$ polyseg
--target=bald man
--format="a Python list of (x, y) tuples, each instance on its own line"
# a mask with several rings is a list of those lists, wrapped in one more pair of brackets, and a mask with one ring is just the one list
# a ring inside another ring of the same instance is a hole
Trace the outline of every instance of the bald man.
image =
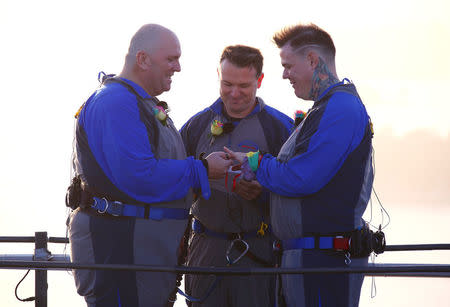
[[(122, 72), (116, 77), (109, 75), (102, 77), (102, 85), (86, 102), (77, 115), (74, 155), (74, 176), (66, 204), (73, 209), (70, 217), (69, 228), (72, 261), (78, 263), (157, 265), (172, 266), (177, 265), (177, 249), (186, 227), (189, 209), (192, 202), (191, 191), (196, 190), (208, 199), (210, 192), (208, 178), (222, 178), (231, 163), (223, 153), (217, 152), (199, 160), (187, 157), (181, 137), (167, 113), (167, 105), (155, 97), (171, 89), (172, 75), (181, 69), (179, 61), (181, 51), (178, 39), (172, 31), (159, 25), (149, 24), (139, 29), (132, 39)], [(88, 307), (151, 306), (166, 306), (171, 292), (175, 289), (176, 279), (175, 274), (127, 271), (87, 270), (74, 270), (74, 277), (78, 293), (85, 297)]]

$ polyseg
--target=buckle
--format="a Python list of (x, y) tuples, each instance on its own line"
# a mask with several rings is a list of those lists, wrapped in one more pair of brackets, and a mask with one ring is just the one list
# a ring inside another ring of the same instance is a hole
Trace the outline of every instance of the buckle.
[(111, 214), (113, 216), (122, 216), (123, 212), (123, 204), (119, 201), (112, 201), (114, 202), (109, 202), (109, 209), (107, 213)]
[(346, 238), (342, 236), (337, 236), (333, 238), (333, 248), (338, 251), (345, 251), (349, 250), (350, 246), (350, 238)]

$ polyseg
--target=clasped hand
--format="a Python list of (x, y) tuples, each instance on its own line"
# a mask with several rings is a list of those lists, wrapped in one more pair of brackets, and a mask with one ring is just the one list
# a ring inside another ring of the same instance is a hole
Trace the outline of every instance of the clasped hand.
[(207, 156), (206, 159), (208, 163), (208, 177), (211, 179), (220, 179), (225, 177), (227, 171), (232, 164), (232, 159), (230, 159), (230, 155), (228, 153), (222, 152), (213, 152)]
[[(214, 152), (207, 156), (209, 171), (208, 176), (212, 179), (220, 179), (224, 177), (229, 168), (233, 164), (233, 160), (239, 162), (237, 163), (242, 164), (246, 155), (245, 153), (232, 151), (226, 147), (224, 147), (225, 152)], [(257, 198), (261, 194), (262, 190), (262, 186), (255, 180), (249, 181), (243, 180), (239, 180), (236, 185), (234, 192), (243, 198), (247, 200), (252, 200)]]

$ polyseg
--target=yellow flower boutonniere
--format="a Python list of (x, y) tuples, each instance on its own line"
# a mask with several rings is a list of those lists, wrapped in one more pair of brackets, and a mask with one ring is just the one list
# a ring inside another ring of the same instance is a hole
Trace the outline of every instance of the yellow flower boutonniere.
[(210, 146), (212, 145), (216, 137), (220, 136), (223, 132), (223, 124), (222, 122), (218, 120), (214, 120), (211, 125), (210, 128), (210, 135), (211, 139)]
[(220, 120), (215, 120), (211, 123), (210, 130), (209, 134), (211, 138), (210, 146), (211, 145), (212, 145), (216, 137), (218, 137), (224, 134), (231, 133), (234, 129), (235, 125), (231, 122), (222, 123)]
[(167, 125), (167, 115), (166, 111), (163, 107), (159, 106), (157, 106), (153, 108), (153, 111), (155, 116), (163, 125)]
[(218, 136), (222, 134), (223, 132), (223, 123), (218, 120), (214, 120), (211, 125), (210, 131), (213, 136)]

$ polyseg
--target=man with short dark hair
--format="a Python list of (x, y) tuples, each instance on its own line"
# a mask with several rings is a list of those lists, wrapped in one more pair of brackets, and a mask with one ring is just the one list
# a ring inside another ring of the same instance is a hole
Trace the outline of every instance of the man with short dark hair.
[[(354, 85), (346, 79), (339, 81), (335, 66), (335, 47), (329, 34), (315, 25), (299, 25), (281, 30), (273, 38), (280, 50), (281, 63), (284, 68), (283, 78), (290, 81), (297, 97), (307, 100), (313, 100), (314, 104), (283, 146), (277, 156), (257, 153), (252, 155), (227, 151), (233, 158), (243, 163), (243, 169), (248, 169), (260, 184), (271, 191), (271, 220), (274, 233), (281, 241), (282, 254), (281, 267), (302, 267), (303, 268), (362, 266), (367, 265), (370, 250), (352, 251), (360, 248), (358, 240), (350, 241), (350, 237), (366, 233), (367, 229), (362, 217), (371, 194), (373, 175), (371, 154), (372, 132), (370, 119)], [(305, 274), (301, 275), (281, 275), (282, 296), (288, 306), (357, 306), (364, 276), (360, 274)]]
[[(167, 28), (154, 24), (148, 24), (140, 28), (132, 39), (122, 72), (116, 77), (109, 75), (102, 77), (102, 85), (85, 103), (77, 116), (74, 156), (75, 177), (68, 193), (67, 205), (75, 210), (70, 215), (69, 232), (72, 261), (76, 263), (155, 265), (170, 266), (177, 265), (177, 250), (188, 220), (192, 189), (198, 190), (207, 199), (210, 193), (208, 178), (222, 178), (232, 162), (225, 159), (225, 153), (214, 153), (200, 160), (187, 157), (181, 137), (167, 113), (167, 105), (155, 97), (171, 88), (171, 76), (181, 69), (179, 61), (181, 50), (177, 36)], [(84, 297), (89, 307), (126, 307), (166, 306), (176, 283), (175, 274), (162, 272), (113, 271), (108, 270), (73, 270), (78, 293)]]
[[(218, 71), (220, 86), (220, 98), (209, 107), (192, 117), (180, 130), (188, 155), (199, 156), (202, 152), (209, 153), (227, 146), (243, 152), (260, 150), (276, 155), (292, 129), (292, 120), (282, 113), (268, 106), (256, 93), (261, 84), (264, 75), (262, 71), (263, 58), (259, 50), (248, 46), (237, 45), (225, 47), (221, 57)], [(192, 266), (223, 266), (264, 267), (273, 265), (272, 248), (273, 235), (271, 231), (268, 199), (267, 191), (263, 191), (256, 180), (243, 180), (239, 173), (231, 170), (224, 180), (210, 180), (211, 196), (209, 200), (199, 197), (191, 209), (194, 216), (192, 236), (189, 247), (187, 265)], [(186, 293), (204, 301), (197, 303), (193, 301), (192, 306), (230, 307), (245, 306), (273, 306), (274, 300), (275, 277), (271, 276), (224, 276), (186, 275)]]

